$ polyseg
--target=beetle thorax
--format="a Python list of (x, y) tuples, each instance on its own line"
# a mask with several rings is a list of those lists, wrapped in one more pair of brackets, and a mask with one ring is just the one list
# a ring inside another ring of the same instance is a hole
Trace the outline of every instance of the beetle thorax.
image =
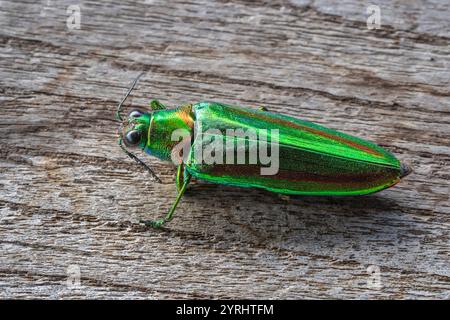
[(191, 135), (193, 131), (194, 121), (190, 105), (171, 110), (160, 110), (153, 112), (148, 134), (147, 144), (145, 148), (146, 152), (162, 160), (170, 161), (172, 149), (180, 142), (178, 138), (174, 139), (174, 133), (180, 130), (185, 130)]

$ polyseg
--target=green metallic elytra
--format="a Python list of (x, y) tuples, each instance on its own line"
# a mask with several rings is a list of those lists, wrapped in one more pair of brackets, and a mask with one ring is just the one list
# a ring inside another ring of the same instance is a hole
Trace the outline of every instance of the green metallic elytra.
[[(123, 120), (125, 125), (119, 143), (126, 152), (137, 161), (144, 164), (122, 146), (122, 136), (126, 146), (138, 146), (147, 153), (162, 160), (171, 161), (174, 152), (179, 140), (172, 137), (175, 130), (183, 130), (188, 133), (187, 146), (188, 154), (184, 156), (184, 161), (178, 165), (176, 180), (178, 195), (166, 218), (154, 221), (143, 221), (146, 225), (157, 227), (172, 219), (173, 213), (192, 177), (220, 184), (260, 188), (282, 194), (305, 195), (361, 195), (376, 192), (392, 186), (410, 172), (409, 168), (401, 164), (392, 154), (373, 143), (309, 122), (271, 112), (226, 105), (214, 102), (201, 102), (169, 110), (165, 109), (164, 105), (154, 99), (151, 103), (152, 112), (132, 111), (124, 121), (120, 115), (121, 106), (126, 96), (120, 105), (117, 114), (118, 120)], [(250, 152), (252, 143), (261, 143), (260, 139), (251, 136), (233, 137), (219, 134), (238, 129), (247, 130), (267, 130), (269, 140), (275, 138), (271, 130), (278, 129), (278, 171), (272, 175), (261, 175), (261, 169), (267, 166), (260, 161), (251, 162), (247, 157), (243, 163), (206, 163), (197, 159), (196, 148), (202, 149), (206, 141), (222, 140), (225, 146), (222, 150), (224, 159), (229, 148), (235, 149), (239, 139), (243, 139), (246, 152)], [(146, 168), (154, 175), (153, 170)]]

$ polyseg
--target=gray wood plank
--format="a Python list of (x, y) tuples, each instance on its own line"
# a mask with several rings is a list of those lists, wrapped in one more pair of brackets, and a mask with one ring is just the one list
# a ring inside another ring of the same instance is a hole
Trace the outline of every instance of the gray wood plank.
[[(449, 5), (447, 1), (378, 2), (381, 8), (381, 30), (367, 30), (365, 6), (356, 1), (344, 1), (337, 5), (328, 1), (190, 1), (81, 1), (81, 30), (69, 30), (66, 25), (68, 1), (1, 1), (0, 8), (0, 243), (0, 297), (7, 298), (441, 298), (450, 298), (449, 233), (450, 36)], [(399, 158), (412, 164), (415, 172), (394, 188), (362, 198), (303, 197), (286, 201), (270, 193), (194, 182), (180, 206), (173, 221), (163, 230), (149, 230), (136, 223), (140, 220), (161, 217), (175, 200), (174, 171), (170, 164), (146, 157), (164, 181), (157, 185), (116, 147), (117, 124), (112, 120), (115, 107), (133, 78), (141, 71), (147, 71), (127, 106), (146, 106), (152, 97), (174, 106), (206, 99), (255, 108), (263, 105), (274, 111), (312, 121), (371, 140), (394, 152)], [(79, 267), (80, 288), (69, 284)]]

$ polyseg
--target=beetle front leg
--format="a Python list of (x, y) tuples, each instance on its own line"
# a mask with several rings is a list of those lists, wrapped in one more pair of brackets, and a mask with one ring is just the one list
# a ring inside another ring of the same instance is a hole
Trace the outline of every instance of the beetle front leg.
[(150, 106), (153, 111), (158, 110), (162, 110), (166, 109), (166, 106), (159, 101), (155, 99), (150, 102)]
[(162, 226), (165, 223), (172, 220), (173, 216), (173, 214), (185, 191), (187, 186), (190, 181), (191, 176), (188, 172), (184, 172), (184, 176), (183, 183), (179, 191), (177, 197), (175, 201), (165, 218), (156, 220), (142, 220), (139, 222), (143, 223), (147, 226), (153, 227), (154, 228), (158, 228)]
[(259, 111), (268, 111), (268, 108), (264, 107), (265, 106), (261, 106), (257, 109), (259, 109)]
[(182, 163), (178, 166), (177, 170), (176, 179), (176, 188), (178, 192), (180, 191), (184, 183), (184, 177), (186, 173), (185, 172), (185, 168), (183, 163)]

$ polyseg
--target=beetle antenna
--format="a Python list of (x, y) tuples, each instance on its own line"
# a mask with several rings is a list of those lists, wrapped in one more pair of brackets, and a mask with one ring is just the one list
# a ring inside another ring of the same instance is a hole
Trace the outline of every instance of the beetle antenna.
[(135, 155), (129, 151), (125, 148), (122, 142), (122, 137), (119, 137), (119, 139), (118, 143), (121, 148), (130, 158), (134, 160), (139, 164), (143, 166), (152, 176), (158, 183), (162, 183), (161, 179), (157, 176), (155, 172), (145, 163), (141, 160)]
[[(145, 168), (158, 183), (162, 183), (161, 179), (157, 176), (153, 170), (145, 163), (141, 160), (135, 155), (126, 149), (123, 144), (123, 139), (121, 135), (119, 135), (119, 138), (118, 143), (121, 149), (132, 159)], [(115, 115), (116, 120), (117, 120), (123, 123), (123, 119), (121, 115), (123, 103), (124, 103), (132, 91), (135, 87), (140, 77), (145, 73), (143, 72), (138, 75), (134, 81), (126, 94), (122, 100), (119, 104)]]
[(122, 108), (123, 104), (130, 94), (136, 85), (141, 76), (145, 73), (143, 72), (136, 77), (136, 78), (126, 94), (122, 100), (119, 104), (115, 115), (116, 120), (121, 121), (123, 121), (123, 119), (121, 115), (122, 111)]

